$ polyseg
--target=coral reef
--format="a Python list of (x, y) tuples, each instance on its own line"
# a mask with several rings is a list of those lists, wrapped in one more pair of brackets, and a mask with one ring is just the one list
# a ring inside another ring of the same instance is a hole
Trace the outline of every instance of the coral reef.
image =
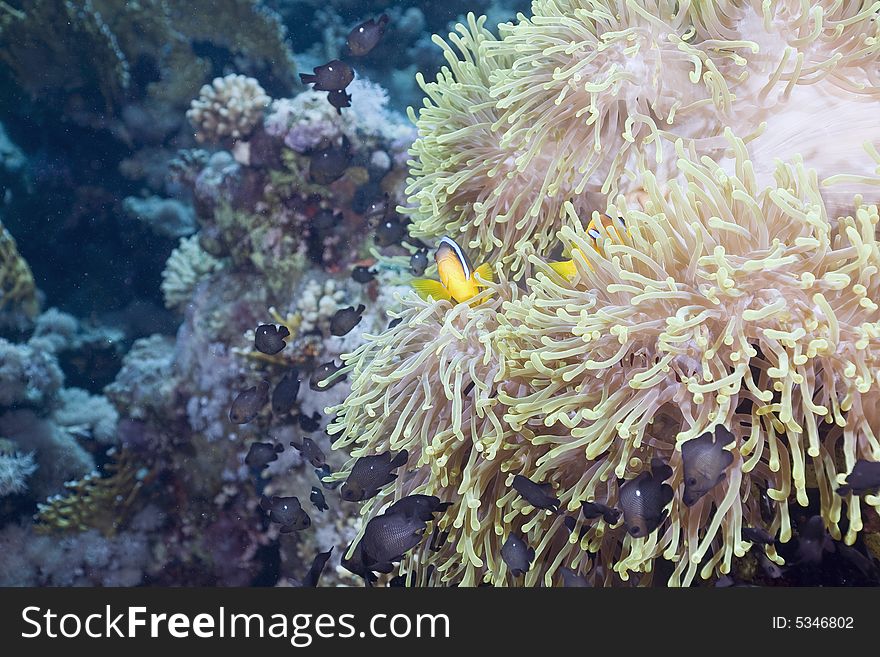
[(16, 450), (16, 445), (10, 441), (0, 438), (0, 497), (24, 493), (27, 488), (27, 478), (33, 474), (37, 467), (33, 453), (21, 453)]
[(127, 197), (123, 202), (123, 211), (132, 218), (144, 222), (151, 230), (160, 235), (176, 239), (192, 235), (197, 229), (194, 212), (191, 206), (186, 205), (175, 199), (168, 199), (155, 196), (151, 196), (147, 198)]
[(15, 240), (0, 221), (0, 310), (12, 308), (19, 311), (32, 318), (38, 313), (39, 308), (33, 276), (27, 263), (18, 252)]
[(204, 85), (201, 89), (199, 97), (194, 100), (186, 114), (187, 118), (196, 130), (195, 137), (198, 142), (218, 142), (228, 138), (235, 140), (249, 136), (262, 119), (264, 111), (271, 100), (256, 80), (243, 75), (231, 75), (215, 78), (210, 85)]
[(190, 300), (198, 284), (208, 276), (222, 268), (222, 262), (202, 249), (197, 236), (181, 239), (178, 246), (171, 254), (162, 273), (162, 282), (161, 287), (166, 307), (179, 309)]

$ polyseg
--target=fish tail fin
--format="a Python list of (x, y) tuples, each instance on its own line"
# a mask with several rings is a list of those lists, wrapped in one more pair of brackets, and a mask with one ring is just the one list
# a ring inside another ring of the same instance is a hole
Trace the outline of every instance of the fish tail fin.
[(414, 290), (424, 299), (432, 298), (436, 301), (451, 301), (452, 299), (449, 293), (440, 282), (430, 279), (414, 279), (411, 283)]
[(717, 425), (715, 429), (715, 433), (716, 439), (720, 444), (722, 446), (726, 446), (734, 441), (734, 435), (727, 428), (722, 425)]
[(317, 82), (317, 75), (304, 73), (300, 73), (300, 76), (302, 83), (307, 85)]
[(486, 262), (476, 268), (475, 273), (482, 279), (487, 282), (492, 283), (494, 282), (494, 273), (490, 263)]
[(404, 450), (402, 450), (395, 456), (390, 465), (395, 468), (403, 466), (407, 462), (408, 458), (408, 452), (405, 448)]
[(555, 272), (564, 278), (571, 280), (575, 277), (577, 270), (573, 260), (568, 260), (566, 261), (550, 262), (549, 265)]

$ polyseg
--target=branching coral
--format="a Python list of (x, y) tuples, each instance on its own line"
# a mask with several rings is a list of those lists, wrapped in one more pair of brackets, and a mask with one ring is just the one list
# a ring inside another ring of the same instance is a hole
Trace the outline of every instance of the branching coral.
[[(470, 248), (495, 253), (518, 274), (526, 271), (529, 252), (549, 253), (565, 217), (566, 201), (583, 217), (604, 204), (604, 195), (638, 191), (635, 173), (649, 167), (661, 181), (677, 177), (672, 145), (679, 137), (698, 153), (719, 159), (725, 155), (724, 125), (753, 145), (757, 177), (762, 186), (773, 183), (772, 157), (790, 159), (798, 153), (823, 177), (837, 173), (843, 165), (869, 166), (860, 148), (865, 140), (880, 141), (880, 127), (875, 119), (880, 103), (880, 35), (875, 6), (872, 2), (761, 2), (681, 3), (666, 0), (537, 0), (533, 5), (534, 16), (503, 27), (497, 40), (472, 16), (447, 43), (436, 37), (449, 64), (432, 84), (419, 80), (429, 98), (417, 119), (420, 137), (411, 151), (416, 160), (407, 192), (415, 236), (432, 237), (460, 232)], [(855, 189), (846, 185), (824, 192), (839, 200), (828, 209), (844, 211)], [(817, 119), (826, 129), (814, 130)]]
[[(879, 278), (878, 208), (856, 198), (852, 215), (830, 220), (816, 177), (801, 161), (777, 166), (775, 185), (760, 187), (744, 144), (727, 132), (735, 158), (735, 176), (707, 158), (696, 160), (679, 140), (676, 150), (684, 182), (662, 186), (649, 170), (641, 178), (647, 194), (637, 206), (620, 196), (607, 213), (623, 218), (629, 231), (621, 244), (602, 234), (603, 249), (594, 250), (572, 203), (564, 206), (572, 222), (559, 233), (575, 257), (577, 273), (569, 282), (532, 257), (539, 272), (529, 283), (530, 294), (482, 309), (437, 304), (408, 308), (401, 325), (375, 339), (347, 359), (355, 377), (352, 392), (330, 431), (343, 433), (338, 445), (357, 444), (355, 455), (407, 448), (416, 472), (385, 492), (376, 504), (417, 491), (454, 500), (450, 541), (436, 553), (422, 552), (405, 563), (423, 573), (426, 564), (435, 564), (443, 582), (473, 584), (484, 578), (496, 584), (515, 582), (499, 558), (501, 542), (512, 532), (521, 532), (538, 553), (524, 584), (557, 583), (559, 567), (573, 568), (599, 584), (631, 579), (649, 583), (657, 557), (675, 562), (670, 584), (690, 584), (696, 576), (730, 571), (732, 559), (746, 552), (743, 526), (763, 526), (759, 500), (764, 491), (775, 504), (767, 528), (784, 543), (792, 536), (788, 498), (808, 504), (807, 480), (814, 481), (825, 525), (839, 539), (843, 505), (848, 514), (846, 541), (852, 543), (863, 525), (858, 497), (843, 499), (833, 491), (857, 459), (880, 460), (876, 433), (880, 363)], [(645, 470), (653, 457), (664, 458), (674, 469), (670, 520), (646, 538), (629, 537), (622, 524), (585, 523), (578, 513), (581, 502), (591, 500), (616, 505), (621, 485)], [(725, 478), (689, 509), (682, 503), (682, 444), (721, 424), (734, 432), (733, 462)], [(579, 518), (569, 533), (561, 517), (533, 509), (510, 488), (513, 474), (551, 483), (563, 506)], [(476, 348), (464, 349), (460, 341), (473, 334), (449, 324), (486, 313), (496, 316)], [(481, 351), (491, 371), (475, 370), (472, 358)], [(477, 389), (473, 398), (461, 395), (470, 379)], [(880, 509), (880, 498), (867, 495), (865, 502)], [(771, 545), (767, 556), (780, 561)]]
[(187, 112), (187, 117), (196, 130), (195, 136), (198, 142), (215, 142), (226, 138), (239, 139), (249, 135), (262, 119), (263, 113), (271, 100), (256, 80), (247, 76), (230, 74), (222, 78), (215, 78), (211, 84), (203, 86), (197, 99), (193, 100), (191, 107)]
[(17, 450), (15, 444), (8, 440), (0, 438), (0, 497), (12, 494), (20, 494), (26, 491), (28, 478), (38, 468), (32, 453), (22, 453)]

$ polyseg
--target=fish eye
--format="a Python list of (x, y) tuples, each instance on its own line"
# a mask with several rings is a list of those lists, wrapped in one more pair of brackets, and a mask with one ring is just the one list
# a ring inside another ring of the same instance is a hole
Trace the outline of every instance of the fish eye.
[(637, 537), (639, 533), (639, 528), (635, 526), (629, 528), (629, 532), (632, 536), (636, 536)]
[(698, 483), (697, 482), (696, 478), (692, 477), (686, 480), (686, 484), (689, 486), (694, 486)]

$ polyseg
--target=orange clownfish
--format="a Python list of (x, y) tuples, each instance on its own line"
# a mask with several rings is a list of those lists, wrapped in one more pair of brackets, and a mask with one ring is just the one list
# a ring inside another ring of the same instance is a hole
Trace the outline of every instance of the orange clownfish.
[[(576, 274), (576, 266), (574, 260), (561, 261), (548, 263), (551, 268), (562, 276), (568, 279), (573, 279)], [(604, 214), (600, 214), (598, 219), (602, 222), (606, 235), (613, 241), (619, 243), (623, 243), (623, 237), (612, 221), (611, 218)], [(593, 249), (600, 253), (599, 241), (602, 235), (595, 220), (591, 219), (587, 228), (587, 234), (591, 239)], [(617, 222), (623, 230), (625, 228), (625, 224), (622, 218), (618, 218)], [(587, 261), (588, 267), (592, 268)]]
[(465, 302), (476, 296), (485, 285), (477, 281), (474, 274), (478, 274), (484, 281), (493, 281), (490, 263), (484, 263), (474, 270), (466, 255), (457, 243), (449, 237), (442, 237), (435, 253), (435, 261), (437, 265), (440, 281), (420, 278), (412, 281), (412, 286), (421, 297), (425, 299), (431, 297), (436, 300), (446, 300), (455, 303)]

